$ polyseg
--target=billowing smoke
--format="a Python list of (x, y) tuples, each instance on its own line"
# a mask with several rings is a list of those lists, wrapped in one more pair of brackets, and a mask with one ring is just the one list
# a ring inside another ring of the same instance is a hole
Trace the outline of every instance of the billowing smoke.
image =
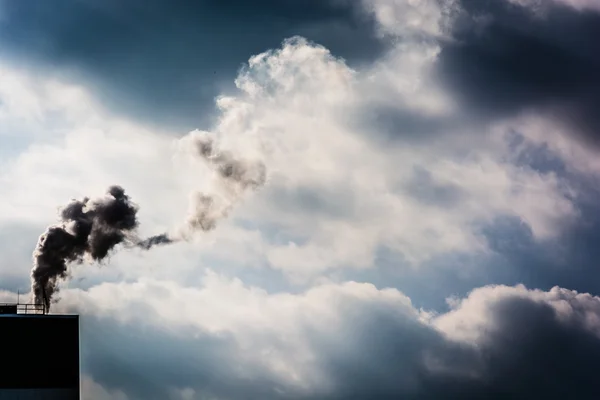
[[(177, 235), (161, 234), (140, 240), (135, 232), (139, 224), (137, 218), (138, 206), (132, 202), (121, 186), (111, 186), (105, 196), (97, 199), (85, 198), (81, 200), (74, 200), (61, 210), (59, 223), (48, 227), (45, 233), (41, 235), (33, 255), (32, 284), (32, 293), (36, 304), (44, 304), (48, 311), (53, 294), (57, 293), (59, 280), (67, 278), (69, 263), (81, 263), (87, 260), (100, 261), (107, 257), (112, 249), (123, 242), (129, 247), (136, 247), (147, 250), (155, 246), (169, 244), (185, 238), (186, 234)], [(186, 232), (209, 231), (216, 227), (218, 220), (226, 217), (231, 209), (245, 191), (263, 186), (266, 180), (266, 167), (260, 162), (253, 163), (235, 158), (229, 152), (217, 152), (212, 138), (207, 135), (191, 135), (194, 151), (216, 171), (219, 183), (226, 189), (229, 195), (225, 201), (203, 193), (196, 193), (192, 202), (190, 214), (185, 224)]]
[(36, 304), (45, 304), (49, 309), (51, 299), (57, 289), (57, 280), (67, 277), (67, 265), (72, 262), (83, 262), (86, 256), (95, 261), (103, 260), (115, 246), (125, 240), (138, 226), (136, 215), (138, 208), (125, 193), (124, 189), (118, 186), (111, 186), (104, 197), (91, 200), (87, 198), (80, 200), (74, 200), (61, 211), (59, 223), (49, 227), (45, 233), (41, 235), (33, 255), (32, 284), (32, 293)]

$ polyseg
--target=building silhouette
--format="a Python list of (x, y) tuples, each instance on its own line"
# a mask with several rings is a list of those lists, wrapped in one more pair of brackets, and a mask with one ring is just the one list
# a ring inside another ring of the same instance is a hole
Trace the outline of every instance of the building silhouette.
[(0, 341), (2, 348), (1, 352), (0, 383), (0, 400), (80, 400), (80, 392), (79, 315), (46, 314), (43, 306), (26, 304), (0, 304)]

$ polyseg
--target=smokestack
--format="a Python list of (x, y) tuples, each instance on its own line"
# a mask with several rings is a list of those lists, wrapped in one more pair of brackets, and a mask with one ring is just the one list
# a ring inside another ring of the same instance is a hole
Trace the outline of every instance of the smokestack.
[(50, 305), (50, 300), (47, 295), (46, 292), (45, 287), (42, 287), (43, 305), (43, 312), (44, 314), (49, 311)]

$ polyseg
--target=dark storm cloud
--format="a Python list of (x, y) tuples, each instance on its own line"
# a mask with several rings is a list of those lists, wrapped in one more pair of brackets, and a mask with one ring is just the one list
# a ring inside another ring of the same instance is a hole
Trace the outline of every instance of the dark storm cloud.
[[(541, 241), (536, 240), (529, 226), (517, 217), (498, 217), (479, 231), (491, 251), (484, 254), (443, 254), (430, 260), (422, 268), (414, 269), (399, 253), (383, 248), (378, 250), (376, 269), (341, 271), (340, 279), (372, 282), (379, 286), (391, 286), (397, 288), (415, 300), (415, 305), (438, 310), (446, 309), (445, 299), (449, 293), (464, 297), (472, 289), (489, 283), (511, 285), (522, 284), (547, 291), (556, 285), (585, 293), (600, 295), (600, 270), (598, 262), (600, 258), (600, 211), (597, 206), (579, 201), (577, 205), (582, 214), (577, 224), (564, 228), (564, 232), (557, 238)], [(442, 202), (435, 206), (445, 206)]]
[(152, 311), (139, 309), (139, 321), (123, 324), (112, 319), (89, 317), (82, 321), (82, 331), (88, 339), (82, 343), (83, 370), (105, 387), (122, 390), (133, 399), (161, 399), (167, 397), (168, 388), (194, 388), (198, 398), (209, 395), (233, 400), (262, 398), (283, 399), (470, 399), (598, 398), (600, 388), (596, 379), (595, 366), (600, 356), (600, 338), (586, 325), (599, 311), (598, 299), (583, 296), (575, 298), (559, 293), (552, 294), (552, 301), (564, 300), (573, 312), (560, 316), (547, 300), (535, 300), (533, 294), (522, 289), (503, 294), (506, 288), (485, 288), (481, 294), (469, 299), (476, 307), (459, 310), (467, 327), (476, 319), (484, 323), (477, 331), (482, 335), (474, 341), (460, 342), (451, 340), (439, 331), (416, 319), (415, 315), (397, 304), (345, 297), (334, 308), (342, 323), (331, 334), (305, 326), (299, 326), (312, 352), (318, 356), (313, 367), (329, 383), (323, 387), (310, 386), (301, 390), (278, 379), (262, 367), (252, 363), (235, 339), (227, 334), (218, 335), (202, 334), (191, 328), (178, 331), (176, 336), (143, 321), (156, 318)]
[[(214, 336), (204, 334), (200, 335), (193, 329), (179, 329), (177, 338), (166, 332), (161, 332), (141, 321), (124, 329), (114, 324), (114, 319), (88, 317), (82, 324), (82, 337), (88, 338), (82, 349), (82, 372), (91, 376), (106, 388), (124, 391), (132, 399), (160, 400), (170, 398), (170, 393), (173, 389), (200, 388), (203, 395), (231, 399), (268, 398), (275, 383), (266, 377), (254, 374), (252, 381), (235, 375), (233, 366), (237, 364), (236, 355), (232, 350), (236, 348), (235, 341), (226, 335)], [(144, 315), (146, 310), (140, 310)]]
[(578, 325), (583, 321), (573, 321), (572, 325), (558, 323), (555, 310), (547, 305), (515, 297), (501, 300), (490, 308), (486, 334), (478, 343), (478, 349), (449, 341), (435, 331), (426, 328), (415, 321), (395, 319), (384, 313), (357, 316), (360, 328), (349, 336), (362, 348), (360, 353), (340, 353), (332, 368), (336, 373), (340, 392), (326, 398), (334, 399), (359, 399), (372, 398), (383, 399), (518, 399), (575, 397), (590, 400), (600, 393), (600, 388), (595, 382), (594, 364), (600, 355), (600, 339), (594, 334)]
[(490, 247), (496, 254), (496, 259), (489, 262), (490, 267), (485, 278), (494, 282), (513, 283), (521, 282), (528, 285), (544, 289), (557, 285), (579, 291), (600, 295), (600, 271), (598, 263), (600, 252), (598, 245), (600, 241), (600, 213), (597, 206), (581, 202), (578, 206), (583, 211), (579, 223), (566, 228), (564, 233), (560, 238), (540, 243), (534, 239), (530, 229), (527, 225), (515, 218), (500, 218), (484, 232)]
[(5, 56), (32, 61), (42, 66), (71, 74), (79, 74), (114, 111), (130, 113), (147, 121), (169, 124), (171, 128), (196, 128), (213, 104), (213, 97), (234, 80), (238, 69), (250, 56), (278, 46), (284, 38), (299, 34), (324, 45), (353, 63), (372, 58), (382, 51), (381, 42), (375, 38), (372, 23), (354, 9), (323, 0), (208, 0), (202, 1), (134, 0), (125, 2), (114, 0), (61, 0), (46, 2), (3, 0), (0, 24), (0, 47)]
[(600, 35), (600, 13), (582, 12), (563, 6), (549, 6), (545, 16), (536, 16), (530, 9), (512, 4), (507, 0), (461, 0), (465, 12), (455, 25), (454, 37), (458, 40), (443, 45), (438, 72), (459, 101), (463, 103), (467, 111), (485, 119), (509, 116), (521, 111), (536, 109), (551, 113), (566, 122), (586, 139), (596, 142), (600, 141), (600, 118), (597, 109), (600, 99), (600, 54), (598, 43)]

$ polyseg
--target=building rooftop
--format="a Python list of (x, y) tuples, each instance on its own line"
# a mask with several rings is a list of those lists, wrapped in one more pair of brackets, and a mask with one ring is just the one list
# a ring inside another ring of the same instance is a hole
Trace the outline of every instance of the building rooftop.
[[(36, 309), (13, 304), (0, 304), (0, 318), (1, 346), (3, 346), (3, 368), (0, 374), (0, 400), (6, 398), (15, 399), (19, 398), (79, 399), (80, 360), (79, 323), (79, 315), (45, 314)], [(50, 392), (59, 394), (50, 396)]]

